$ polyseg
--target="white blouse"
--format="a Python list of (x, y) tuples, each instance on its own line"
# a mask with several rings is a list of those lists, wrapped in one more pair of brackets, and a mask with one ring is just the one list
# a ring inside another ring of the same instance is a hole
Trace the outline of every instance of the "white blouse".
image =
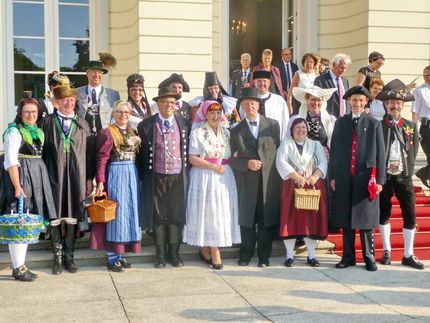
[(202, 158), (207, 158), (228, 159), (230, 156), (229, 134), (228, 130), (220, 126), (218, 126), (217, 134), (215, 134), (211, 127), (206, 122), (199, 128), (193, 129), (190, 135), (189, 148), (189, 155), (198, 155)]
[(22, 137), (18, 129), (13, 126), (4, 136), (4, 167), (7, 171), (11, 166), (20, 166), (18, 157), (20, 146), (21, 148)]

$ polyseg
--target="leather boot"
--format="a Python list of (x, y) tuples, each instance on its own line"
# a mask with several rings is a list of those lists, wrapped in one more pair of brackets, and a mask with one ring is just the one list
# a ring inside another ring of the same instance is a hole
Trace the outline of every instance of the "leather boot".
[(180, 235), (182, 231), (181, 227), (176, 225), (168, 225), (168, 260), (170, 264), (174, 267), (182, 267), (184, 262), (180, 259), (179, 254), (180, 243), (181, 239), (180, 240)]
[(51, 232), (51, 238), (53, 254), (54, 256), (52, 270), (52, 274), (57, 275), (61, 274), (62, 272), (62, 254), (63, 250), (62, 245), (61, 229), (60, 226), (51, 226), (50, 230)]
[(67, 224), (67, 232), (64, 241), (64, 265), (65, 269), (69, 271), (71, 273), (75, 273), (79, 271), (79, 268), (75, 265), (74, 260), (74, 253), (76, 236), (75, 235), (76, 229), (76, 225)]
[(165, 246), (166, 238), (166, 225), (161, 225), (154, 228), (154, 239), (156, 250), (156, 256), (154, 264), (155, 268), (164, 268), (166, 265), (165, 255), (166, 253), (166, 244)]

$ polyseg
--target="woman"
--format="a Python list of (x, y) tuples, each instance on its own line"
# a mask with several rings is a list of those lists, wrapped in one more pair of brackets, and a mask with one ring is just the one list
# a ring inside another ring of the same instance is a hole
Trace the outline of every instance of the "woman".
[[(306, 121), (303, 117), (297, 116), (293, 116), (290, 120), (290, 131), (291, 137), (285, 138), (278, 149), (276, 159), (276, 165), (279, 173), (283, 180), (281, 195), (281, 221), (279, 232), (280, 237), (285, 238), (284, 242), (287, 252), (287, 258), (285, 262), (285, 266), (289, 267), (293, 266), (294, 260), (294, 249), (296, 238), (303, 237), (308, 251), (307, 263), (313, 267), (318, 267), (319, 263), (316, 257), (316, 250), (317, 240), (324, 240), (327, 235), (327, 201), (326, 184), (324, 180), (327, 169), (327, 160), (325, 156), (324, 151), (320, 143), (307, 138), (308, 134), (308, 126)], [(313, 211), (297, 209), (294, 204), (294, 187), (309, 187), (313, 186), (321, 191), (318, 211)]]
[(134, 266), (123, 257), (124, 252), (141, 252), (141, 230), (139, 222), (140, 212), (139, 201), (140, 197), (139, 180), (135, 160), (135, 156), (140, 144), (140, 139), (134, 129), (127, 125), (132, 109), (130, 103), (125, 101), (118, 101), (113, 108), (114, 123), (109, 125), (106, 129), (101, 129), (97, 137), (97, 185), (96, 196), (106, 191), (109, 198), (117, 202), (116, 216), (114, 220), (106, 223), (93, 223), (92, 228), (90, 246), (93, 249), (107, 250), (107, 266), (110, 271), (121, 272)]
[(139, 74), (130, 74), (127, 79), (128, 97), (128, 101), (131, 105), (132, 109), (129, 118), (129, 126), (134, 129), (137, 129), (137, 125), (144, 119), (152, 115), (149, 103), (147, 99), (146, 94), (144, 87), (144, 77)]
[[(44, 135), (42, 130), (36, 126), (37, 119), (42, 115), (42, 110), (37, 100), (32, 98), (22, 99), (18, 107), (15, 123), (10, 124), (3, 135), (5, 155), (4, 156), (4, 167), (7, 172), (4, 172), (2, 180), (5, 184), (6, 206), (0, 206), (0, 214), (10, 212), (17, 209), (17, 198), (23, 196), (25, 200), (25, 207), (30, 213), (35, 214), (43, 215), (46, 220), (54, 219), (57, 217), (53, 200), (52, 192), (46, 167), (42, 159), (42, 153), (44, 141)], [(12, 275), (16, 280), (25, 281), (34, 281), (38, 276), (30, 271), (25, 264), (26, 253), (28, 244), (23, 243), (9, 244), (9, 251), (12, 261), (13, 270)]]
[(197, 114), (194, 122), (196, 127), (191, 131), (189, 146), (189, 162), (193, 166), (190, 172), (190, 182), (187, 207), (186, 222), (183, 239), (188, 244), (201, 247), (200, 256), (205, 263), (212, 264), (213, 268), (219, 270), (223, 268), (219, 247), (228, 247), (241, 242), (240, 235), (240, 228), (238, 224), (238, 201), (236, 185), (233, 173), (227, 162), (230, 156), (229, 133), (226, 127), (228, 123), (220, 104), (215, 101), (205, 101)]
[(288, 94), (288, 105), (289, 109), (293, 114), (297, 114), (299, 110), (300, 104), (297, 100), (293, 101), (293, 92), (292, 92), (295, 87), (306, 88), (312, 88), (315, 80), (316, 76), (314, 68), (318, 61), (317, 57), (312, 53), (306, 53), (302, 58), (302, 64), (303, 68), (299, 70), (294, 74)]
[(383, 119), (387, 112), (385, 108), (384, 103), (381, 101), (376, 99), (377, 95), (381, 92), (384, 86), (384, 82), (381, 79), (377, 78), (373, 78), (370, 83), (370, 92), (373, 99), (370, 103), (370, 107), (366, 107), (365, 110), (368, 114), (369, 112), (371, 116), (379, 121)]
[(369, 60), (369, 65), (361, 68), (357, 73), (356, 78), (356, 85), (362, 85), (370, 91), (370, 83), (373, 78), (377, 78), (381, 79), (381, 72), (378, 70), (384, 65), (385, 59), (384, 54), (374, 51), (369, 54), (368, 62)]
[(328, 157), (328, 151), (330, 147), (330, 143), (336, 118), (328, 113), (326, 109), (327, 103), (333, 93), (337, 91), (337, 88), (327, 89), (323, 89), (314, 85), (313, 87), (309, 89), (297, 87), (293, 89), (293, 95), (301, 104), (298, 115), (302, 117), (307, 121), (309, 129), (308, 138), (317, 141), (319, 141), (326, 151)]
[[(255, 71), (263, 70), (271, 72), (271, 79), (269, 88), (269, 92), (284, 96), (284, 91), (287, 91), (287, 89), (283, 89), (282, 85), (282, 81), (280, 71), (276, 66), (272, 65), (273, 54), (270, 49), (264, 49), (262, 53), (262, 62), (253, 68), (252, 73)], [(254, 81), (252, 77), (250, 82), (254, 86)]]

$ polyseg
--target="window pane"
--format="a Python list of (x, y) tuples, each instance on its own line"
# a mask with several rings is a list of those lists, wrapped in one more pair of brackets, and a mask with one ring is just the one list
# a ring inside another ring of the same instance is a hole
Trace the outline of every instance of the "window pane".
[(63, 71), (68, 71), (85, 72), (87, 66), (89, 61), (89, 41), (73, 40), (60, 40), (60, 69)]
[(18, 105), (23, 96), (23, 91), (28, 91), (26, 90), (32, 91), (33, 98), (43, 98), (45, 93), (45, 78), (44, 74), (15, 74), (15, 105)]
[(14, 69), (24, 71), (40, 71), (44, 69), (45, 65), (45, 58), (44, 39), (14, 39)]
[(73, 75), (67, 74), (68, 78), (69, 77), (71, 84), (71, 86), (76, 88), (87, 85), (88, 84), (88, 80), (86, 74), (82, 75)]
[(64, 6), (59, 6), (59, 29), (60, 37), (89, 38), (89, 8), (80, 6)]
[(13, 14), (14, 36), (44, 36), (44, 8), (43, 4), (13, 3)]
[(61, 0), (59, 1), (60, 5), (62, 3), (74, 3), (87, 4), (90, 2), (87, 0)]

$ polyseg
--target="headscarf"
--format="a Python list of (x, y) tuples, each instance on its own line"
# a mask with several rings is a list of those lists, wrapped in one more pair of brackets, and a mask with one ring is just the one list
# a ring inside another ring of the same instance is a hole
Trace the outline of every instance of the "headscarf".
[[(219, 102), (211, 100), (206, 100), (208, 101), (204, 101), (197, 111), (193, 121), (192, 128), (193, 129), (200, 127), (207, 121), (207, 116), (210, 105), (211, 106), (214, 104), (220, 106)], [(220, 126), (227, 128), (228, 128), (229, 125), (228, 120), (223, 111), (222, 106), (221, 109), (221, 115)]]

